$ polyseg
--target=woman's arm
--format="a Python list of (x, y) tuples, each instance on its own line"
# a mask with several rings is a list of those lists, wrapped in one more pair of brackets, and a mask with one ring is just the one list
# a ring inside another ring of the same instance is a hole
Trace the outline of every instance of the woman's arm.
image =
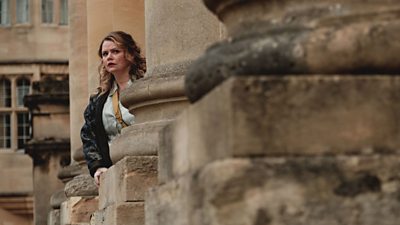
[(105, 166), (103, 162), (103, 157), (96, 142), (96, 136), (94, 131), (95, 127), (95, 101), (98, 97), (91, 97), (89, 103), (84, 112), (84, 116), (85, 122), (81, 130), (81, 138), (83, 145), (83, 151), (91, 176), (93, 177), (97, 169)]

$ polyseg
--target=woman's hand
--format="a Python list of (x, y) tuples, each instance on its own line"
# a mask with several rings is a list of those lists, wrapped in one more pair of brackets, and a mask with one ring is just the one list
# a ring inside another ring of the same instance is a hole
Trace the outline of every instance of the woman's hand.
[(103, 167), (99, 168), (98, 168), (95, 173), (94, 176), (94, 180), (97, 187), (101, 186), (100, 185), (100, 178), (101, 174), (102, 174), (108, 170), (107, 168)]

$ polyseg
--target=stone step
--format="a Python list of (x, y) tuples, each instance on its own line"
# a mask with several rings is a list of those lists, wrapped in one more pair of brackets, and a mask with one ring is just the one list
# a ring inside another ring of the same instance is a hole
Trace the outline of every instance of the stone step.
[(167, 125), (161, 133), (162, 147), (159, 151), (160, 162), (159, 169), (159, 182), (162, 183), (191, 171), (195, 171), (206, 164), (215, 160), (233, 157), (275, 156), (349, 154), (356, 154), (362, 152), (393, 152), (400, 149), (400, 130), (394, 121), (400, 121), (400, 105), (400, 96), (397, 92), (400, 88), (400, 76), (332, 76), (316, 76), (265, 76), (231, 77), (183, 112), (172, 125)]
[(247, 159), (228, 159), (214, 162), (207, 165), (196, 173), (187, 174), (150, 190), (146, 199), (146, 225), (199, 225), (208, 224), (231, 225), (266, 224), (274, 225), (285, 224), (307, 225), (314, 224), (329, 224), (333, 225), (350, 224), (357, 224), (370, 225), (379, 224), (396, 225), (400, 219), (398, 212), (400, 208), (398, 197), (400, 190), (400, 180), (397, 175), (400, 168), (400, 155), (384, 155), (372, 154), (370, 155), (348, 156), (344, 155), (336, 156), (271, 157)]
[(99, 209), (103, 209), (110, 205), (117, 203), (140, 201), (144, 201), (147, 189), (157, 184), (157, 164), (158, 156), (127, 156), (110, 168), (101, 178), (101, 184), (99, 190)]
[(104, 209), (96, 211), (92, 216), (90, 223), (90, 225), (145, 225), (144, 218), (144, 202), (126, 202), (124, 203), (119, 203), (110, 205)]

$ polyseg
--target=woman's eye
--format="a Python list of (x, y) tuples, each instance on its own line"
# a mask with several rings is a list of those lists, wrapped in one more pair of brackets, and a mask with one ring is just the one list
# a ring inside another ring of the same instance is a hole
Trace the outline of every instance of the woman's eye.
[(114, 50), (112, 50), (111, 53), (116, 54), (118, 54), (120, 51), (116, 49)]
[(102, 55), (104, 57), (106, 57), (108, 54), (108, 52), (103, 52)]

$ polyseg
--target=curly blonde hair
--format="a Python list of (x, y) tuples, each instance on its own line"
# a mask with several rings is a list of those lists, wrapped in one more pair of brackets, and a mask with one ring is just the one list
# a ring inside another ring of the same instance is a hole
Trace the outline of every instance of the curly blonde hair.
[[(125, 58), (131, 63), (129, 72), (132, 81), (143, 77), (146, 71), (146, 62), (145, 58), (141, 56), (141, 50), (134, 40), (131, 35), (126, 33), (122, 31), (113, 31), (108, 34), (101, 42), (98, 50), (98, 54), (101, 59), (102, 57), (102, 46), (105, 41), (111, 41), (115, 43), (118, 47), (122, 48), (125, 52)], [(102, 62), (101, 61), (98, 70), (100, 77), (100, 83), (98, 89), (99, 94), (104, 94), (110, 90), (113, 84), (114, 80), (114, 76), (106, 70)]]

